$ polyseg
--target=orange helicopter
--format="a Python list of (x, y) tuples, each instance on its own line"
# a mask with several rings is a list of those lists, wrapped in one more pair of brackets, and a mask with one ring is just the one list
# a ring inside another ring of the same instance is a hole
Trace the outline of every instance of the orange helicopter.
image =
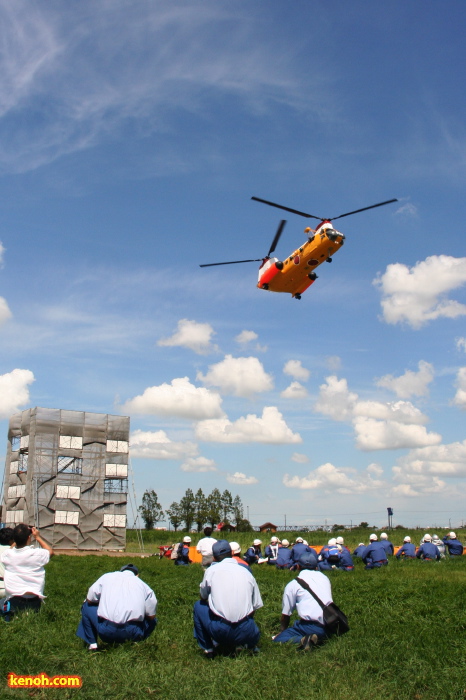
[(259, 271), (257, 287), (269, 291), (290, 293), (295, 299), (301, 299), (302, 293), (312, 285), (317, 278), (315, 269), (325, 261), (332, 262), (332, 256), (344, 245), (345, 235), (333, 228), (332, 221), (351, 215), (398, 201), (394, 199), (389, 200), (340, 215), (332, 219), (319, 217), (306, 213), (266, 200), (254, 196), (250, 199), (305, 217), (316, 219), (321, 222), (314, 231), (309, 226), (303, 231), (308, 234), (308, 240), (283, 261), (270, 256), (274, 252), (287, 220), (281, 220), (267, 255), (262, 259), (239, 260), (199, 265), (205, 267), (252, 262), (262, 262)]

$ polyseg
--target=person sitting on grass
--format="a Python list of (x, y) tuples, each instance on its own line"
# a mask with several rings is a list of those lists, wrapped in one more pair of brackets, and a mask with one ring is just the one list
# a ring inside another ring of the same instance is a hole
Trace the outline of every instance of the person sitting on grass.
[[(300, 584), (299, 579), (303, 579), (304, 581), (320, 599), (325, 606), (333, 601), (330, 580), (322, 573), (317, 571), (318, 561), (315, 553), (304, 553), (297, 563), (298, 577), (285, 586), (282, 602), (282, 611), (279, 633), (272, 638), (276, 642), (290, 642), (296, 644), (303, 650), (309, 649), (326, 640), (329, 635), (325, 627), (323, 619), (323, 609), (310, 593)], [(298, 618), (290, 628), (289, 624), (291, 616), (294, 610), (297, 610)]]
[(239, 564), (245, 567), (250, 571), (250, 567), (248, 563), (241, 557), (241, 545), (236, 542), (230, 542), (230, 546), (232, 553), (232, 559), (236, 561)]
[(424, 534), (423, 542), (420, 546), (416, 554), (416, 557), (421, 559), (424, 561), (429, 561), (440, 560), (440, 553), (436, 545), (432, 544), (432, 538), (430, 534)]
[(194, 635), (206, 658), (213, 658), (215, 651), (219, 649), (227, 653), (235, 652), (239, 647), (257, 651), (256, 646), (260, 637), (260, 632), (254, 620), (254, 612), (263, 605), (257, 582), (245, 566), (240, 565), (233, 559), (230, 544), (227, 540), (218, 540), (213, 547), (214, 564), (206, 570), (200, 586), (200, 600), (195, 603), (193, 611), (194, 623)]
[(384, 548), (388, 556), (390, 556), (394, 554), (394, 546), (392, 543), (388, 538), (388, 537), (387, 533), (383, 532), (382, 532), (380, 536), (380, 541)]
[(262, 543), (260, 539), (255, 539), (252, 546), (247, 550), (244, 556), (245, 561), (249, 564), (253, 564), (257, 563), (262, 557), (261, 549), (260, 547)]
[(271, 539), (270, 544), (266, 546), (265, 551), (265, 557), (267, 557), (267, 565), (275, 565), (276, 561), (280, 542), (277, 536), (273, 536)]
[(357, 557), (361, 558), (363, 553), (366, 548), (366, 547), (365, 543), (360, 542), (353, 552), (353, 556), (357, 556)]
[(443, 538), (443, 542), (448, 550), (450, 557), (461, 556), (463, 553), (463, 546), (461, 542), (457, 538), (455, 532), (451, 531), (448, 535)]
[(416, 559), (416, 549), (415, 545), (411, 543), (411, 536), (405, 536), (403, 545), (399, 549), (396, 555), (395, 555), (398, 560), (402, 558), (405, 559)]
[(388, 565), (387, 553), (382, 543), (378, 541), (377, 535), (374, 533), (369, 536), (370, 543), (363, 552), (362, 557), (363, 560), (366, 565), (365, 568), (368, 569), (379, 568)]
[[(13, 529), (9, 527), (4, 528), (0, 529), (0, 555), (5, 551), (9, 549), (14, 544), (13, 535)], [(5, 596), (4, 579), (4, 566), (0, 559), (0, 599), (3, 599)]]
[(182, 543), (179, 544), (177, 550), (177, 557), (174, 563), (178, 566), (182, 565), (183, 566), (189, 565), (191, 563), (190, 556), (190, 552), (189, 547), (191, 542), (191, 538), (189, 536), (185, 536)]
[(127, 564), (117, 571), (104, 574), (89, 588), (86, 599), (81, 608), (82, 617), (76, 633), (88, 646), (89, 651), (97, 650), (98, 646), (97, 641), (98, 635), (105, 643), (120, 643), (126, 641), (138, 642), (147, 638), (155, 629), (157, 601), (154, 591), (139, 578), (139, 570), (134, 564)]
[(288, 569), (292, 566), (293, 562), (291, 554), (291, 550), (289, 548), (289, 542), (287, 539), (283, 539), (278, 549), (276, 564), (275, 564), (277, 569)]
[(215, 538), (211, 537), (212, 533), (212, 527), (204, 527), (204, 537), (197, 543), (196, 551), (201, 554), (202, 558), (202, 565), (205, 569), (212, 563), (213, 559), (212, 548), (213, 544), (217, 541)]
[(445, 543), (441, 540), (437, 534), (433, 534), (432, 537), (432, 543), (437, 546), (439, 550), (441, 558), (445, 558), (446, 547)]
[[(14, 545), (2, 553), (0, 558), (4, 568), (5, 603), (7, 608), (4, 612), (4, 620), (9, 621), (12, 615), (23, 610), (39, 611), (44, 597), (45, 571), (44, 566), (48, 564), (50, 558), (54, 553), (52, 548), (39, 534), (39, 530), (35, 527), (20, 523), (13, 530), (13, 537)], [(36, 548), (31, 545), (32, 536), (41, 547)]]

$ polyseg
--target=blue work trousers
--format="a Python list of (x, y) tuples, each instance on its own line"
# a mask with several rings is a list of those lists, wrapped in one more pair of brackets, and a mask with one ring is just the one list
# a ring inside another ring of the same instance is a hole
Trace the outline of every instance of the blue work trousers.
[(320, 644), (327, 639), (327, 635), (323, 626), (319, 623), (315, 621), (310, 621), (297, 619), (292, 626), (281, 632), (275, 637), (274, 641), (283, 643), (286, 642), (291, 642), (297, 644), (301, 643), (301, 638), (304, 636), (316, 634)]
[(99, 618), (97, 614), (98, 605), (90, 605), (86, 600), (81, 609), (82, 617), (77, 630), (76, 635), (88, 644), (96, 644), (98, 635), (104, 643), (118, 643), (126, 641), (132, 641), (137, 642), (145, 639), (154, 631), (156, 624), (156, 619), (149, 620), (147, 618), (142, 621), (129, 621), (124, 624), (117, 624), (109, 621), (103, 618)]
[(242, 646), (254, 649), (258, 642), (260, 637), (260, 632), (252, 617), (248, 617), (238, 622), (234, 623), (228, 621), (214, 614), (210, 609), (207, 601), (200, 600), (195, 603), (193, 611), (194, 623), (194, 636), (202, 649), (210, 651), (216, 646), (221, 646), (226, 649), (234, 649), (239, 646)]

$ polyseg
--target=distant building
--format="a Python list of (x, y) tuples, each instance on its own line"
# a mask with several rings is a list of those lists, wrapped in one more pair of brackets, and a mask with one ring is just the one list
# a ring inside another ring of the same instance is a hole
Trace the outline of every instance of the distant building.
[(130, 421), (128, 417), (94, 413), (35, 407), (14, 415), (9, 422), (7, 449), (3, 487), (2, 514), (1, 520), (9, 527), (22, 522), (38, 527), (43, 538), (56, 549), (108, 550), (124, 549), (126, 542), (126, 512), (128, 485), (129, 434)]
[(275, 533), (277, 530), (277, 526), (269, 522), (265, 523), (259, 527), (259, 531), (264, 533), (271, 532)]

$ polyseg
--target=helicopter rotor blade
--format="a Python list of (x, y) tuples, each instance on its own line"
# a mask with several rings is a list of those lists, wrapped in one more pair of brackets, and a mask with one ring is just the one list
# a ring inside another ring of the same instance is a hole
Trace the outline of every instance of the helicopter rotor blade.
[(319, 217), (290, 208), (267, 200), (252, 196), (251, 199), (268, 205), (277, 208), (308, 218), (313, 218), (321, 221), (325, 220)]
[(397, 201), (399, 200), (395, 198), (395, 199), (388, 200), (383, 202), (366, 207), (343, 214), (333, 218), (329, 219), (329, 221), (333, 221), (353, 214), (365, 211), (371, 209), (386, 205)]
[(268, 258), (274, 252), (282, 233), (285, 225), (286, 224), (286, 220), (281, 220), (276, 233), (269, 250), (267, 256)]
[(224, 262), (205, 264), (200, 264), (199, 267), (219, 266), (220, 265), (238, 264), (241, 263), (258, 262), (262, 262), (264, 258), (262, 258), (258, 259), (240, 260), (234, 261)]

